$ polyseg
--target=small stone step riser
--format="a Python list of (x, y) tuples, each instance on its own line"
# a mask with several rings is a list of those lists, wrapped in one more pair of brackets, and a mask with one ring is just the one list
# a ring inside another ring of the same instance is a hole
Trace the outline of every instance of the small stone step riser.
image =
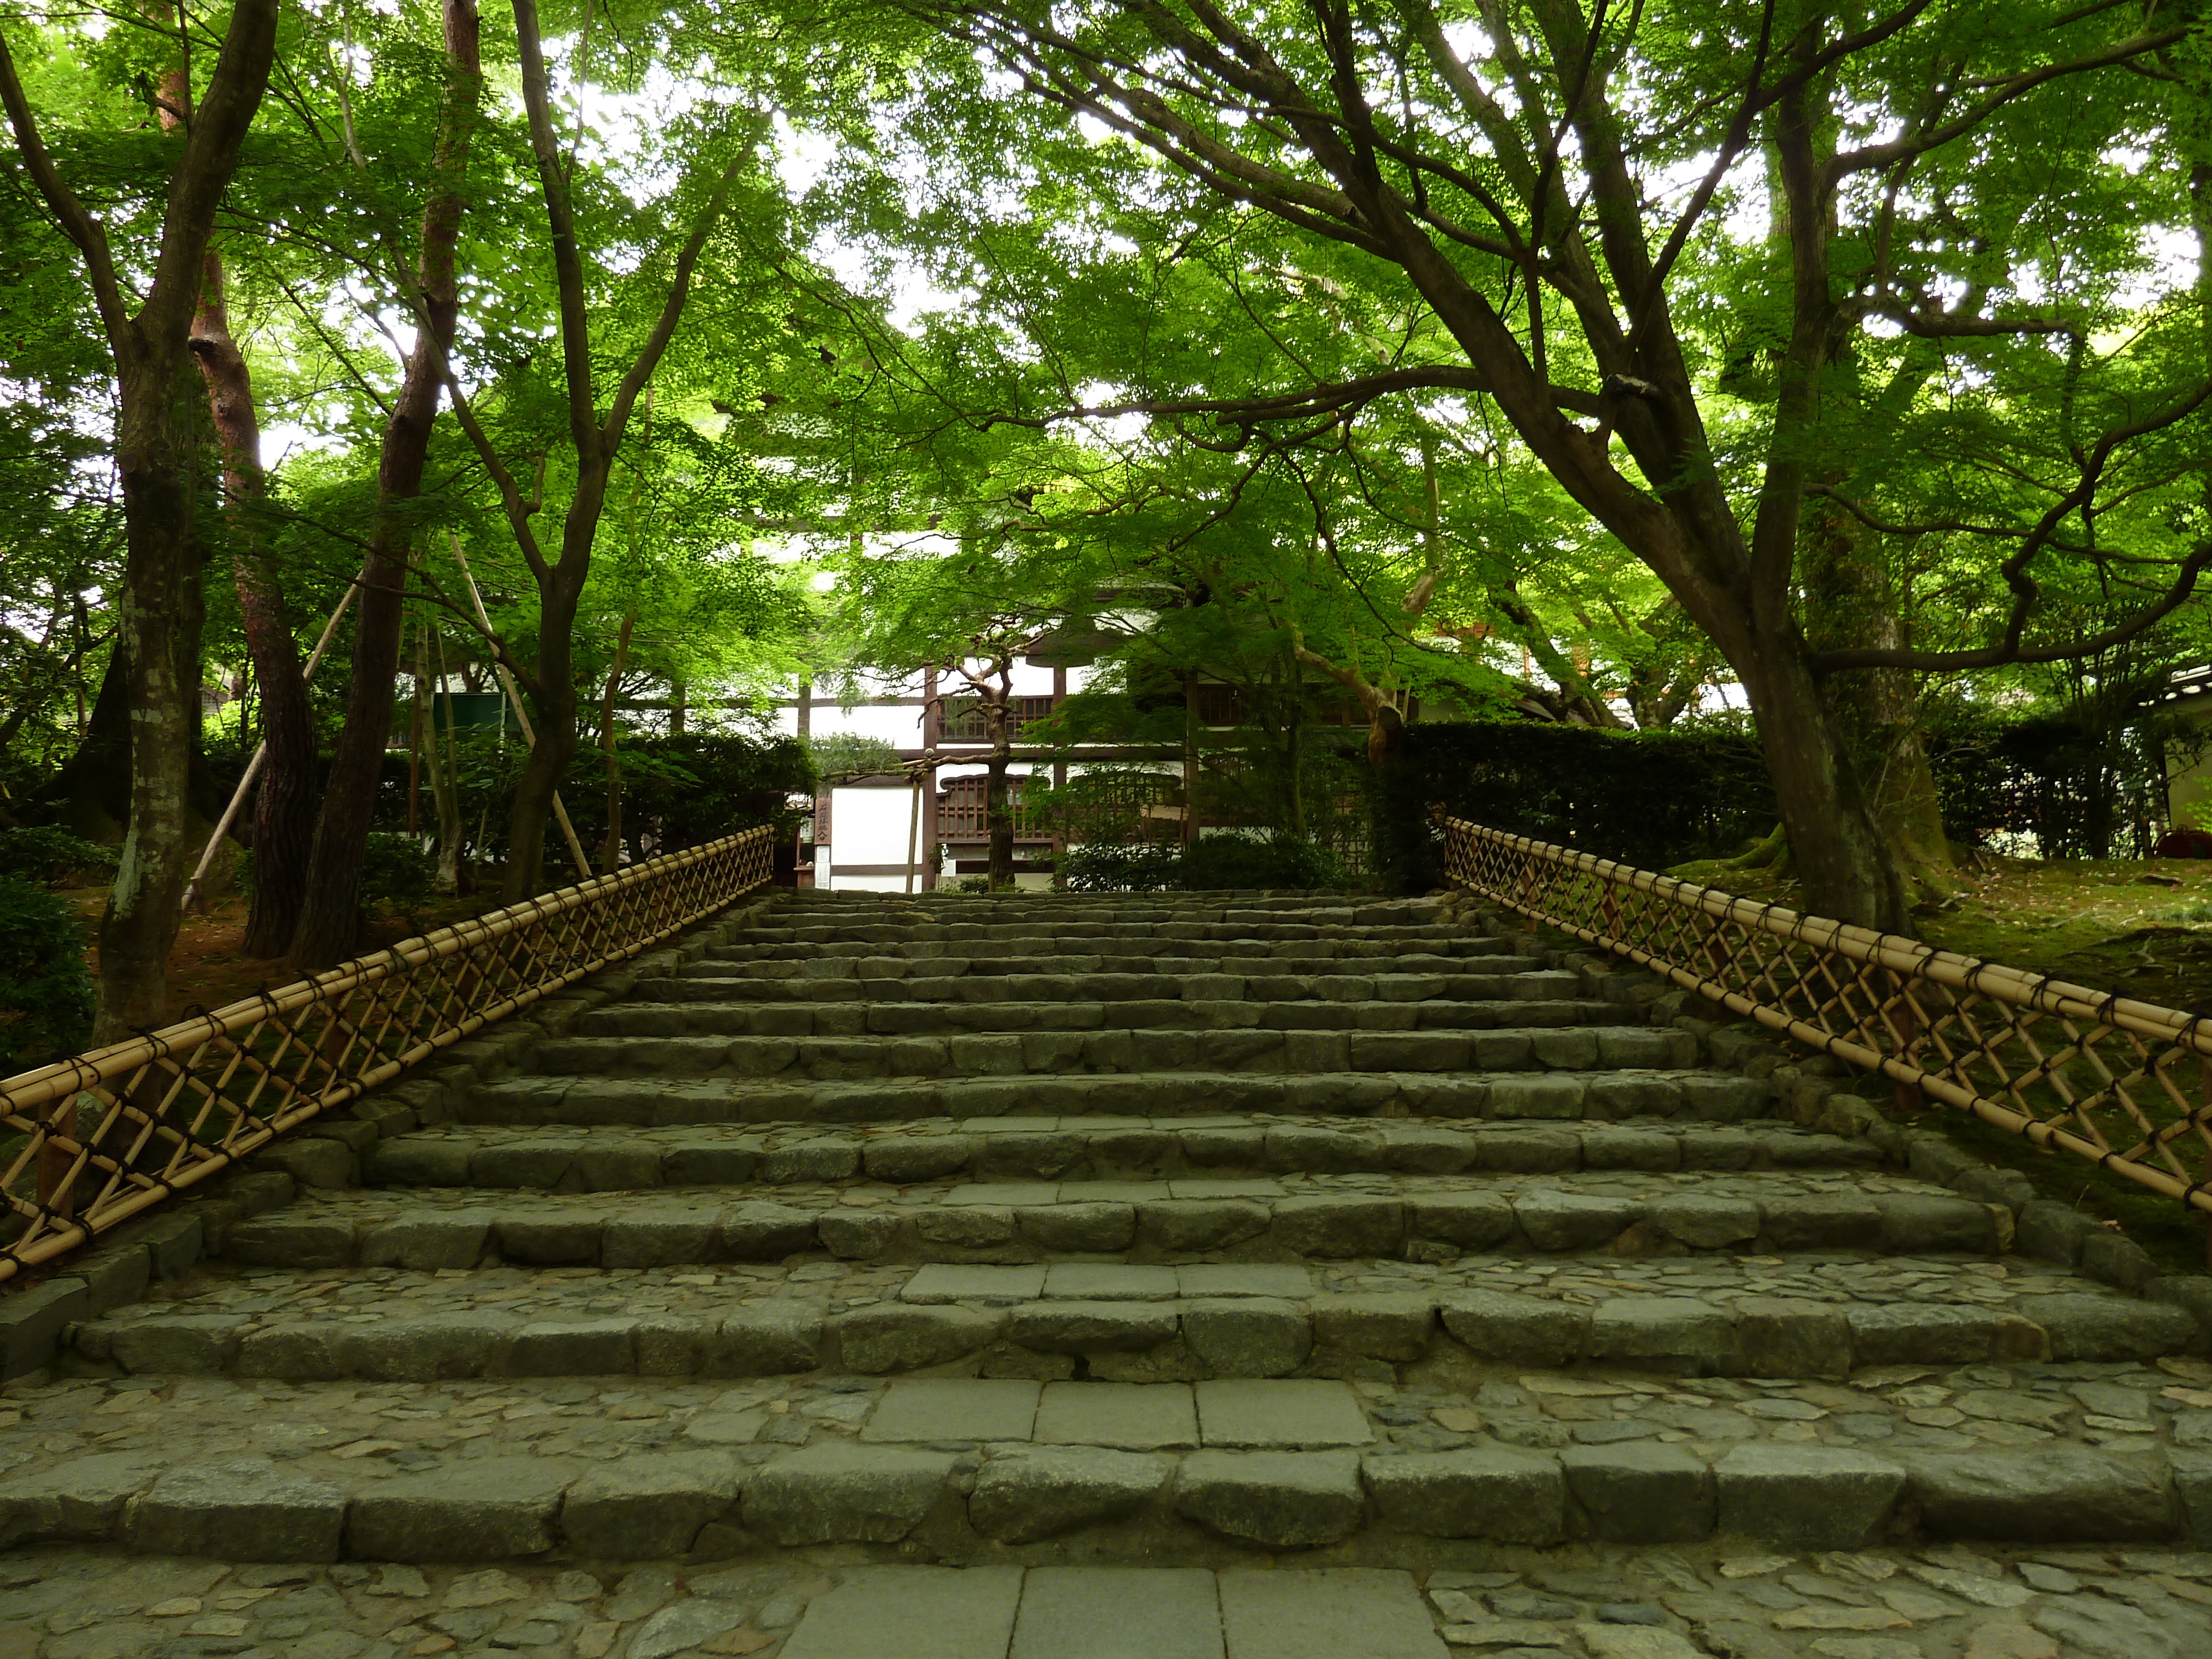
[(1412, 931), (1389, 940), (1358, 935), (1290, 942), (1244, 939), (1208, 941), (1164, 940), (1142, 933), (1113, 935), (1053, 926), (1023, 937), (983, 940), (922, 937), (902, 939), (861, 937), (842, 930), (835, 939), (766, 943), (749, 934), (749, 942), (711, 946), (702, 959), (709, 963), (746, 965), (840, 958), (923, 965), (939, 960), (977, 957), (991, 960), (1079, 956), (1145, 961), (1158, 957), (1270, 960), (1288, 955), (1387, 963), (1401, 956), (1475, 957), (1535, 962), (1507, 937), (1446, 929)]
[(247, 1315), (204, 1315), (83, 1323), (72, 1334), (76, 1359), (139, 1375), (231, 1375), (295, 1382), (422, 1382), (484, 1376), (647, 1376), (665, 1377), (908, 1373), (1149, 1382), (1358, 1373), (1376, 1364), (1422, 1366), (1422, 1375), (1473, 1381), (1482, 1365), (1569, 1368), (1585, 1362), (1663, 1375), (1842, 1379), (1856, 1367), (2136, 1360), (2204, 1347), (2204, 1334), (2181, 1309), (2106, 1295), (2039, 1297), (2033, 1318), (1949, 1304), (1846, 1304), (1747, 1297), (1730, 1310), (1679, 1298), (1620, 1298), (1594, 1310), (1502, 1293), (1469, 1293), (1444, 1301), (1411, 1293), (1303, 1304), (1255, 1297), (1190, 1302), (1042, 1301), (1000, 1307), (886, 1304), (828, 1316), (803, 1304), (703, 1319), (669, 1316), (537, 1320), (475, 1311), (357, 1326), (319, 1322), (262, 1325)]
[(1622, 1025), (1625, 1009), (1602, 1001), (1252, 1002), (1249, 1001), (1134, 1000), (1089, 1005), (1048, 1002), (965, 1004), (901, 1000), (793, 1005), (630, 1004), (590, 1012), (575, 1021), (571, 1035), (589, 1038), (893, 1036), (1115, 1030), (1336, 1031), (1467, 1030)]
[(368, 1184), (392, 1187), (522, 1188), (570, 1192), (869, 1179), (901, 1184), (965, 1177), (1067, 1182), (1279, 1175), (1308, 1172), (1433, 1175), (1595, 1171), (1747, 1170), (1869, 1169), (1881, 1163), (1881, 1151), (1867, 1140), (1812, 1134), (1778, 1125), (1769, 1130), (1674, 1131), (1632, 1128), (1560, 1131), (1355, 1130), (1208, 1127), (880, 1135), (866, 1140), (832, 1137), (789, 1142), (769, 1151), (761, 1135), (720, 1134), (667, 1143), (605, 1138), (472, 1140), (462, 1136), (399, 1136), (378, 1143), (364, 1171)]
[(1308, 925), (1304, 922), (1102, 922), (1075, 918), (1039, 918), (1034, 921), (947, 927), (921, 922), (912, 927), (853, 927), (805, 925), (748, 928), (744, 942), (712, 946), (712, 953), (734, 963), (802, 949), (826, 949), (841, 956), (861, 956), (879, 945), (926, 953), (951, 947), (986, 947), (984, 954), (1052, 947), (1052, 940), (1078, 940), (1107, 949), (1144, 949), (1159, 945), (1232, 945), (1247, 949), (1269, 949), (1285, 942), (1392, 951), (1440, 946), (1449, 951), (1510, 951), (1514, 943), (1498, 933), (1476, 933), (1463, 927), (1413, 921), (1401, 926)]
[[(923, 955), (829, 954), (811, 947), (795, 947), (787, 955), (745, 962), (704, 957), (684, 967), (681, 976), (760, 981), (783, 979), (927, 979), (962, 976), (1052, 975), (1102, 976), (1206, 975), (1278, 981), (1290, 976), (1363, 977), (1554, 975), (1560, 982), (1576, 983), (1579, 975), (1533, 957), (1467, 951), (1338, 953), (1301, 949), (1244, 952), (1173, 951), (1154, 945), (1117, 952), (1060, 949), (1027, 952), (957, 949)], [(1088, 987), (1069, 993), (1088, 994)]]
[[(2136, 1461), (2103, 1455), (1887, 1458), (1841, 1449), (1743, 1447), (1711, 1463), (1676, 1447), (1577, 1448), (1558, 1456), (1505, 1450), (1362, 1455), (1358, 1450), (1127, 1452), (1093, 1447), (994, 1448), (990, 1455), (830, 1443), (751, 1464), (731, 1450), (640, 1455), (583, 1475), (515, 1456), (351, 1486), (307, 1470), (253, 1462), (66, 1472), (0, 1499), (0, 1544), (110, 1543), (143, 1552), (309, 1563), (349, 1559), (441, 1565), (545, 1556), (601, 1561), (737, 1555), (832, 1545), (905, 1562), (1047, 1564), (1070, 1559), (1232, 1565), (1238, 1552), (1328, 1548), (1329, 1564), (1429, 1569), (1444, 1552), (1485, 1545), (1695, 1545), (1716, 1538), (1788, 1551), (1862, 1549), (1887, 1537), (2018, 1539), (2038, 1543), (2212, 1543), (2212, 1466), (2201, 1454)], [(1553, 1644), (1565, 1627), (1500, 1620), (1486, 1632), (1529, 1631)], [(1609, 1654), (1693, 1652), (1679, 1647), (1607, 1648)], [(2008, 1607), (2013, 1587), (1996, 1578), (1982, 1582)]]
[[(1897, 1255), (1997, 1255), (2013, 1244), (2011, 1212), (1968, 1200), (1900, 1194), (1850, 1201), (1825, 1198), (1725, 1199), (1687, 1195), (1650, 1202), (1570, 1194), (1450, 1192), (1415, 1198), (1220, 1196), (1085, 1199), (1083, 1182), (1008, 1193), (1008, 1201), (811, 1209), (750, 1199), (731, 1207), (615, 1205), (437, 1211), (376, 1224), (291, 1213), (241, 1224), (225, 1243), (225, 1258), (251, 1267), (319, 1268), (395, 1266), (419, 1272), (507, 1264), (645, 1268), (776, 1260), (820, 1249), (845, 1261), (1028, 1263), (1072, 1254), (1154, 1261), (1198, 1252), (1235, 1251), (1253, 1261), (1396, 1259), (1449, 1262), (1466, 1255), (1773, 1254), (1809, 1250)], [(998, 1182), (954, 1190), (954, 1196), (990, 1200)], [(1179, 1187), (1264, 1187), (1271, 1182), (1178, 1183)]]
[(1133, 1115), (1153, 1117), (1206, 1116), (1231, 1112), (1517, 1121), (1678, 1118), (1723, 1124), (1757, 1117), (1767, 1109), (1768, 1089), (1765, 1080), (1686, 1071), (1498, 1074), (1488, 1079), (1415, 1073), (1302, 1075), (1252, 1072), (1034, 1076), (921, 1083), (799, 1085), (659, 1082), (526, 1078), (477, 1086), (457, 1109), (461, 1121), (480, 1125), (672, 1127), (735, 1123), (878, 1124), (945, 1117)]
[(1418, 1003), (1430, 1000), (1530, 1002), (1586, 1001), (1579, 975), (1550, 969), (1499, 973), (1342, 974), (1326, 963), (1316, 972), (1291, 972), (1263, 975), (1214, 972), (1215, 963), (1154, 960), (1146, 973), (1098, 971), (1096, 959), (1068, 959), (1077, 966), (1048, 974), (1019, 963), (948, 963), (923, 976), (831, 973), (834, 963), (816, 974), (732, 975), (698, 970), (684, 977), (643, 979), (635, 987), (640, 1000), (655, 1003), (718, 1002), (732, 1004), (785, 1001), (951, 1003), (1121, 1003), (1153, 1000), (1271, 1003)]
[(1698, 1065), (1698, 1044), (1691, 1033), (1669, 1028), (1606, 1026), (1450, 1031), (1105, 1030), (836, 1038), (694, 1037), (551, 1039), (538, 1043), (532, 1058), (537, 1071), (554, 1075), (771, 1079), (789, 1076), (822, 1081), (945, 1076), (978, 1078), (1043, 1074), (1111, 1074), (1188, 1069), (1286, 1074), (1334, 1073), (1580, 1071), (1627, 1068), (1683, 1069)]

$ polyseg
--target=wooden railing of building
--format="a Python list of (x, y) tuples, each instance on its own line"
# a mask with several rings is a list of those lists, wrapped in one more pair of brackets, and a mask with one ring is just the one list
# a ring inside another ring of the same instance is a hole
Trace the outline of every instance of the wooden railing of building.
[(2199, 1211), (2212, 1206), (2212, 1020), (1934, 949), (1922, 943), (1759, 902), (1558, 846), (1447, 817), (1442, 821), (1448, 878), (1503, 908), (1617, 954), (1787, 1036), (2047, 1147), (2071, 1153)]
[(635, 957), (771, 879), (774, 830), (763, 825), (696, 848), (678, 851), (418, 937), (283, 988), (129, 1040), (0, 1080), (0, 1131), (11, 1138), (0, 1155), (0, 1281), (65, 1254), (477, 1031), (607, 966)]
[[(937, 832), (941, 842), (963, 844), (988, 842), (989, 836), (987, 792), (988, 780), (981, 775), (965, 775), (948, 779), (939, 796)], [(1016, 839), (1028, 841), (1047, 839), (1052, 835), (1051, 825), (1041, 823), (1024, 804), (1024, 776), (1010, 776), (1007, 781), (1008, 803)]]

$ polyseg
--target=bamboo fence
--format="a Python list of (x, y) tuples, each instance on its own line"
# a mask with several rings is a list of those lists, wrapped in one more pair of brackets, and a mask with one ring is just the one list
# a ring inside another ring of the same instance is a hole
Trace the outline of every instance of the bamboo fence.
[(0, 1080), (1, 1282), (85, 1243), (453, 1043), (607, 965), (633, 957), (771, 879), (773, 830), (763, 825), (698, 848), (674, 852), (454, 925), (173, 1025)]
[(2133, 1182), (2199, 1210), (2212, 1211), (2212, 1021), (1936, 949), (1917, 942), (1745, 899), (1592, 855), (1449, 817), (1442, 820), (1447, 873), (1452, 881), (1512, 912), (1620, 955), (1771, 1029), (2033, 1141), (2089, 1159)]

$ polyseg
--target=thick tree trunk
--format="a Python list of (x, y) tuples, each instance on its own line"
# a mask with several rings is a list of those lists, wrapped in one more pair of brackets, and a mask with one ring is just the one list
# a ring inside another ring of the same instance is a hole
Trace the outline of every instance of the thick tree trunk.
[(362, 574), (344, 725), (331, 764), (314, 837), (307, 893), (289, 953), (295, 965), (306, 970), (329, 966), (353, 952), (359, 926), (359, 889), (368, 833), (391, 723), (404, 615), (403, 591), (411, 554), (412, 504), (419, 495), (459, 309), (453, 258), (464, 204), (458, 188), (467, 166), (481, 84), (478, 16), (473, 0), (446, 0), (443, 19), (448, 74), (435, 151), (438, 183), (425, 207), (418, 279), (423, 318), (385, 431), (378, 477), (378, 502)]
[(222, 454), (226, 525), (229, 534), (241, 621), (260, 694), (266, 756), (257, 788), (252, 831), (253, 879), (242, 951), (252, 958), (283, 956), (296, 927), (305, 889), (318, 803), (315, 739), (301, 658), (287, 606), (280, 572), (254, 509), (267, 495), (250, 372), (228, 325), (222, 256), (211, 250), (204, 262), (203, 287), (189, 341), (207, 390), (210, 411)]
[(1757, 714), (1761, 747), (1768, 764), (1793, 863), (1803, 886), (1802, 910), (1899, 934), (1908, 930), (1909, 908), (1905, 885), (1876, 826), (1849, 760), (1849, 746), (1835, 731), (1821, 689), (1809, 670), (1804, 642), (1785, 617), (1782, 636), (1754, 636), (1750, 651), (1730, 654)]
[(98, 928), (100, 978), (94, 1041), (106, 1044), (166, 1022), (166, 962), (179, 925), (179, 904), (193, 856), (187, 833), (200, 685), (204, 549), (195, 532), (194, 478), (181, 434), (190, 429), (189, 398), (198, 391), (187, 376), (181, 331), (169, 351), (146, 353), (121, 373), (117, 455), (125, 504), (127, 557), (118, 608), (118, 642), (131, 720), (126, 773), (130, 795), (118, 872)]
[(59, 811), (64, 822), (74, 833), (98, 842), (120, 832), (129, 811), (129, 675), (127, 657), (119, 635), (112, 646), (77, 748), (40, 793), (40, 799)]
[[(1923, 744), (1913, 675), (1902, 668), (1839, 672), (1823, 681), (1829, 723), (1889, 854), (1910, 892), (1917, 896), (1937, 890), (1952, 866), (1936, 787)], [(1863, 526), (1831, 502), (1820, 501), (1809, 514), (1800, 541), (1808, 640), (1815, 649), (1904, 648), (1908, 645), (1889, 575), (1866, 543)]]

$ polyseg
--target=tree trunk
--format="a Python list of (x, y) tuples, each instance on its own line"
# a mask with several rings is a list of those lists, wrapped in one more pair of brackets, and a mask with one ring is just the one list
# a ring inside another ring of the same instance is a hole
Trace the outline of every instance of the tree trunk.
[(474, 0), (444, 0), (444, 28), (447, 77), (434, 162), (438, 181), (424, 210), (418, 278), (422, 318), (386, 429), (380, 461), (377, 505), (362, 574), (344, 725), (333, 757), (313, 842), (307, 890), (289, 953), (295, 967), (309, 970), (328, 966), (353, 953), (359, 927), (359, 884), (392, 717), (404, 615), (403, 592), (411, 556), (412, 504), (419, 495), (458, 313), (454, 256), (464, 204), (458, 189), (466, 170), (482, 84), (478, 18)]
[(607, 828), (602, 853), (603, 872), (612, 874), (618, 866), (623, 841), (622, 819), (622, 782), (614, 721), (616, 700), (637, 613), (633, 610), (626, 611), (619, 629), (614, 660), (610, 672), (601, 712), (601, 738), (605, 758)]
[[(1922, 896), (1940, 890), (1952, 866), (1937, 791), (1921, 737), (1917, 698), (1911, 672), (1901, 668), (1837, 672), (1822, 682), (1829, 722), (1887, 850), (1911, 894)], [(1808, 640), (1815, 649), (1902, 648), (1908, 644), (1887, 571), (1866, 544), (1863, 526), (1831, 501), (1819, 499), (1809, 512), (1800, 541)]]
[(188, 379), (181, 331), (172, 351), (149, 354), (123, 372), (116, 456), (125, 502), (127, 557), (118, 608), (118, 641), (130, 720), (127, 769), (129, 802), (118, 872), (98, 928), (100, 979), (94, 1041), (106, 1044), (166, 1022), (166, 960), (179, 927), (180, 900), (194, 854), (186, 836), (200, 682), (200, 644), (204, 611), (200, 574), (205, 552), (195, 532), (194, 479), (181, 434), (191, 429), (188, 399), (198, 390)]
[(211, 250), (204, 262), (203, 287), (189, 341), (206, 386), (209, 408), (222, 453), (226, 526), (229, 535), (241, 621), (260, 694), (265, 757), (257, 789), (252, 835), (253, 879), (242, 951), (252, 958), (283, 956), (299, 920), (318, 805), (315, 736), (301, 660), (276, 562), (254, 511), (267, 494), (250, 372), (228, 325), (222, 256)]
[(58, 806), (68, 828), (88, 839), (101, 842), (121, 830), (129, 811), (129, 678), (127, 657), (119, 635), (112, 646), (88, 715), (81, 717), (82, 737), (75, 751), (40, 792), (40, 799)]
[(1729, 655), (1758, 714), (1759, 732), (1796, 870), (1803, 884), (1802, 910), (1897, 933), (1906, 931), (1910, 913), (1903, 882), (1879, 834), (1819, 685), (1809, 670), (1804, 642), (1785, 615), (1782, 635), (1754, 635), (1747, 649)]
[(1009, 801), (1007, 771), (1011, 758), (1007, 698), (1003, 692), (994, 701), (988, 691), (984, 694), (988, 727), (994, 747), (987, 766), (986, 818), (988, 835), (988, 883), (993, 892), (1013, 888), (1014, 824)]
[(0, 94), (27, 176), (82, 257), (117, 374), (118, 403), (113, 451), (125, 501), (126, 560), (118, 594), (117, 641), (129, 714), (129, 806), (117, 876), (100, 925), (100, 985), (94, 1039), (109, 1042), (165, 1018), (167, 958), (179, 924), (179, 899), (189, 875), (191, 793), (199, 712), (203, 548), (196, 531), (193, 468), (186, 434), (198, 389), (187, 370), (187, 340), (214, 217), (263, 96), (275, 52), (277, 0), (238, 0), (199, 111), (170, 180), (152, 276), (135, 314), (106, 232), (66, 183), (46, 148), (3, 40), (0, 41)]
[[(580, 745), (573, 647), (574, 623), (585, 569), (574, 570), (573, 584), (564, 574), (568, 562), (564, 554), (562, 567), (553, 570), (541, 592), (536, 672), (531, 699), (537, 719), (534, 744), (518, 784), (510, 814), (507, 860), (502, 880), (502, 901), (513, 904), (544, 890), (543, 865), (552, 803)], [(572, 503), (568, 534), (595, 532), (597, 511), (584, 514)], [(587, 494), (588, 478), (580, 482), (579, 497)], [(594, 493), (604, 495), (604, 471)]]

